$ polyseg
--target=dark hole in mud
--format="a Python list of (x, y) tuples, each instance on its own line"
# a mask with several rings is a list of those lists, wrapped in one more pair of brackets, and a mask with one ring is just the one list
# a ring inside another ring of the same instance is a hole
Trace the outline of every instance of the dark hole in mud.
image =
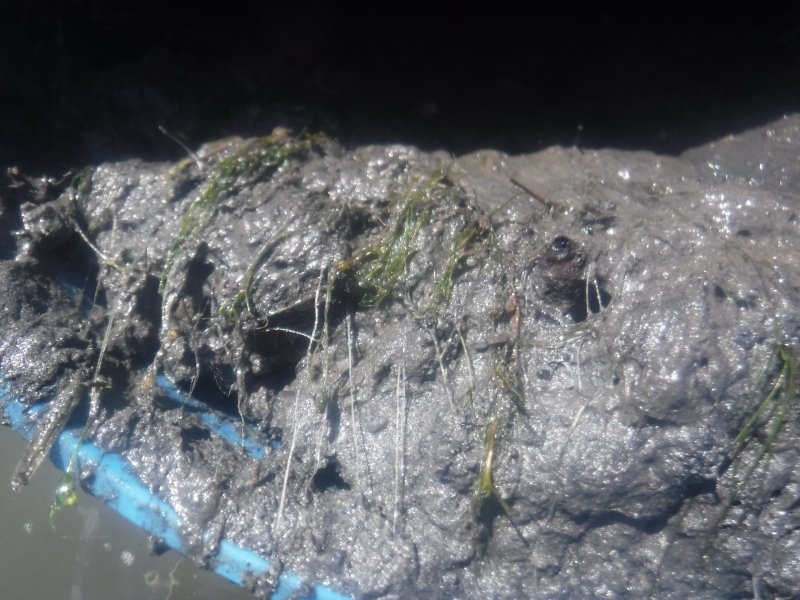
[(194, 301), (196, 310), (203, 311), (207, 301), (204, 296), (203, 291), (203, 287), (215, 268), (213, 264), (207, 261), (208, 247), (206, 243), (201, 243), (198, 247), (197, 252), (194, 258), (190, 263), (187, 270), (186, 283), (184, 288), (186, 295)]
[(283, 428), (279, 427), (270, 428), (270, 443), (275, 445), (276, 449), (279, 446), (283, 439), (284, 432)]
[(567, 314), (576, 323), (584, 322), (588, 318), (589, 314), (597, 314), (611, 302), (611, 295), (604, 287), (605, 281), (598, 277), (593, 282), (588, 283), (588, 288), (583, 286), (578, 290), (576, 285), (573, 291), (573, 304)]
[(585, 297), (581, 296), (576, 298), (574, 303), (567, 313), (567, 314), (574, 323), (580, 323), (586, 321), (589, 313), (586, 301)]
[(329, 492), (334, 493), (341, 490), (351, 490), (351, 485), (342, 478), (340, 474), (340, 465), (337, 461), (333, 461), (326, 466), (317, 470), (312, 479), (312, 484), (317, 492)]
[(617, 511), (608, 511), (590, 520), (592, 528), (599, 528), (617, 524), (626, 525), (643, 533), (650, 534), (656, 534), (662, 531), (668, 524), (668, 518), (664, 517), (654, 518), (634, 518)]
[(200, 185), (202, 179), (195, 179), (187, 178), (178, 182), (175, 189), (173, 200), (173, 202), (177, 202), (189, 195)]
[(714, 479), (701, 479), (692, 482), (687, 486), (685, 495), (690, 498), (705, 494), (713, 494), (716, 496), (717, 481)]
[(89, 343), (87, 340), (74, 336), (72, 336), (67, 338), (62, 342), (61, 347), (64, 348), (72, 348), (81, 350), (85, 350), (89, 347)]
[(139, 359), (137, 366), (142, 369), (153, 363), (160, 346), (158, 335), (161, 325), (161, 297), (158, 292), (159, 281), (157, 277), (150, 275), (146, 278), (142, 291), (138, 294), (137, 303), (138, 310), (148, 322), (152, 324), (149, 335), (141, 337), (141, 346), (136, 355)]
[(573, 257), (575, 253), (574, 243), (566, 236), (560, 235), (553, 239), (550, 245), (551, 251), (547, 254), (550, 254), (554, 260), (561, 261), (567, 260)]
[(737, 236), (742, 237), (748, 238), (752, 235), (750, 231), (746, 229), (741, 229), (743, 230), (738, 230), (736, 234)]
[(499, 518), (507, 518), (504, 508), (493, 493), (482, 502), (480, 509), (476, 515), (476, 527), (473, 533), (473, 538), (479, 555), (485, 554), (489, 543), (493, 536), (495, 520)]
[[(724, 474), (733, 463), (733, 460), (727, 456), (723, 458), (718, 467), (717, 470), (720, 476)], [(740, 429), (732, 430), (729, 433), (732, 439), (737, 435)]]
[(718, 285), (716, 285), (714, 291), (715, 298), (716, 298), (721, 301), (727, 299), (727, 296), (722, 288)]
[(363, 234), (368, 230), (380, 225), (373, 215), (364, 210), (347, 203), (342, 208), (340, 212), (337, 216), (331, 223), (331, 228), (336, 230), (336, 235), (348, 240), (355, 238)]
[(95, 304), (106, 308), (106, 301), (105, 290), (97, 285), (100, 269), (97, 265), (97, 257), (89, 246), (75, 233), (67, 241), (40, 258), (40, 264), (53, 278), (57, 284), (70, 294), (83, 312), (87, 313)]
[[(306, 356), (311, 335), (315, 325), (315, 311), (312, 299), (290, 309), (271, 316), (264, 324), (250, 328), (245, 335), (245, 346), (250, 364), (248, 376), (248, 386), (263, 386), (273, 392), (280, 392), (296, 380), (298, 363)], [(331, 332), (342, 324), (349, 309), (353, 313), (355, 304), (349, 296), (338, 302), (337, 297), (346, 291), (340, 288), (334, 290), (328, 316), (329, 326)], [(318, 328), (317, 340), (321, 334)], [(357, 335), (355, 328), (352, 334)]]
[[(89, 265), (82, 271), (77, 269), (73, 270), (68, 268), (62, 270), (56, 274), (55, 279), (56, 283), (66, 291), (76, 302), (79, 308), (84, 314), (88, 314), (95, 302), (95, 291), (97, 288), (97, 277), (99, 270), (95, 265)], [(105, 302), (105, 294), (101, 290), (98, 295), (102, 295)]]
[(568, 317), (575, 323), (580, 323), (586, 320), (589, 314), (599, 312), (611, 299), (597, 276), (591, 281), (587, 281), (586, 264), (586, 253), (582, 246), (565, 235), (559, 235), (551, 240), (535, 263), (536, 272), (542, 279), (544, 300), (557, 308), (561, 314)]
[[(209, 367), (202, 367), (191, 395), (210, 407), (226, 415), (236, 419), (240, 418), (238, 409), (237, 396), (233, 393), (236, 380), (235, 374), (231, 365), (221, 364), (216, 364)], [(191, 388), (191, 382), (181, 382), (179, 386), (187, 395)]]
[(675, 427), (676, 423), (669, 419), (662, 418), (658, 418), (652, 415), (644, 414), (641, 418), (641, 427), (663, 428), (664, 427)]
[[(276, 471), (269, 471), (257, 482), (256, 487), (265, 485), (271, 482), (276, 479), (277, 475)], [(265, 518), (263, 515), (261, 518)]]
[(616, 217), (612, 216), (605, 216), (607, 217), (586, 218), (581, 221), (584, 231), (589, 235), (593, 235), (598, 230), (602, 231), (607, 229), (616, 223)]
[(376, 371), (374, 377), (376, 386), (385, 380), (391, 375), (392, 369), (392, 365), (386, 364)]
[(188, 452), (194, 449), (197, 442), (210, 439), (212, 434), (206, 429), (193, 425), (184, 429), (179, 433), (182, 441), (181, 446), (183, 452)]
[[(253, 329), (246, 337), (246, 347), (253, 350), (249, 353), (250, 367), (250, 374), (254, 384), (259, 384), (274, 392), (278, 392), (290, 384), (296, 377), (297, 365), (305, 355), (308, 345), (308, 339), (300, 335), (284, 331), (272, 331), (264, 329)], [(282, 327), (302, 332), (304, 328), (299, 330), (294, 327), (275, 324), (270, 321), (269, 327)]]

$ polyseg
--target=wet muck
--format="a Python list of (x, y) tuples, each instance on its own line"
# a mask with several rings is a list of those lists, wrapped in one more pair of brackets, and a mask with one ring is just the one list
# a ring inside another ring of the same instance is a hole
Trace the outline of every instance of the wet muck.
[[(525, 157), (485, 151), (457, 158), (398, 145), (345, 149), (323, 135), (296, 135), (282, 129), (265, 138), (214, 141), (178, 165), (131, 161), (86, 168), (46, 182), (13, 172), (0, 209), (0, 373), (27, 404), (49, 403), (29, 453), (21, 462), (14, 485), (24, 484), (67, 419), (88, 422), (85, 437), (127, 459), (148, 488), (175, 508), (185, 523), (181, 535), (199, 565), (215, 554), (222, 538), (270, 559), (276, 572), (251, 581), (255, 595), (267, 598), (281, 568), (356, 598), (611, 598), (766, 597), (800, 596), (800, 484), (795, 372), (800, 332), (800, 117), (794, 117), (672, 157), (648, 153), (554, 147)], [(261, 458), (206, 428), (198, 410), (172, 401), (169, 386), (234, 419), (242, 436), (266, 441)]]

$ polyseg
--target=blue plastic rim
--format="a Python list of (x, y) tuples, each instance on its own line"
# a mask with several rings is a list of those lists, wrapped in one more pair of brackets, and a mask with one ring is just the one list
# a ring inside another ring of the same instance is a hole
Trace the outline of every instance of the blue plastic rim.
[[(120, 455), (104, 451), (90, 442), (79, 443), (80, 430), (64, 428), (49, 454), (50, 459), (61, 471), (65, 470), (74, 452), (79, 470), (91, 470), (94, 474), (87, 490), (121, 515), (145, 531), (163, 540), (168, 547), (188, 556), (188, 551), (181, 539), (181, 519), (173, 507), (150, 492), (136, 475), (131, 464)], [(183, 404), (197, 411), (203, 424), (213, 433), (234, 444), (242, 444), (247, 453), (256, 458), (263, 458), (265, 441), (261, 440), (257, 433), (247, 429), (243, 440), (241, 425), (183, 394), (162, 374), (157, 379), (157, 383), (172, 401)], [(270, 562), (253, 551), (222, 539), (217, 555), (212, 558), (211, 569), (235, 584), (246, 587), (248, 579), (261, 574), (269, 574)], [(11, 427), (27, 440), (32, 438), (36, 429), (36, 415), (44, 410), (44, 405), (38, 404), (26, 410), (21, 400), (14, 396), (0, 372), (0, 405)], [(293, 573), (283, 572), (271, 600), (286, 600), (294, 595), (303, 585), (301, 578)], [(314, 595), (303, 600), (353, 600), (320, 584), (313, 587)]]

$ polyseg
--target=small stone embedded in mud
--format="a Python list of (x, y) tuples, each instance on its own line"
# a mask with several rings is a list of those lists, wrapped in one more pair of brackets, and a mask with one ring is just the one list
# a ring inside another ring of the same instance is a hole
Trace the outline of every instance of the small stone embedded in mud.
[[(800, 117), (794, 117), (672, 158), (641, 152), (555, 148), (517, 158), (488, 150), (456, 159), (403, 146), (373, 146), (347, 150), (321, 135), (295, 136), (283, 129), (260, 139), (232, 138), (178, 165), (128, 161), (87, 170), (33, 205), (18, 197), (19, 229), (0, 232), (15, 256), (0, 262), (0, 371), (28, 405), (65, 395), (70, 381), (87, 387), (75, 417), (85, 419), (89, 397), (99, 399), (88, 434), (95, 444), (126, 457), (143, 483), (178, 511), (184, 544), (200, 565), (215, 555), (223, 538), (269, 559), (275, 572), (247, 579), (255, 594), (265, 598), (284, 569), (354, 597), (425, 598), (728, 597), (752, 595), (755, 580), (776, 596), (798, 596), (798, 448), (794, 368), (800, 334), (800, 206), (788, 183), (797, 184)], [(204, 406), (239, 422), (241, 437), (227, 439), (203, 422)], [(773, 170), (751, 186), (754, 150), (771, 153)], [(156, 376), (162, 374), (193, 404), (176, 403)], [(263, 443), (257, 456), (244, 442), (245, 431)]]

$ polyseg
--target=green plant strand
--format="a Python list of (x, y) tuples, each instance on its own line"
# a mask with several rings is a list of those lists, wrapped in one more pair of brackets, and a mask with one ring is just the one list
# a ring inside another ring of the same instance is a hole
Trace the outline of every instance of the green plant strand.
[(160, 279), (159, 292), (164, 291), (169, 273), (174, 263), (183, 252), (187, 240), (205, 226), (214, 210), (221, 200), (237, 189), (255, 182), (268, 171), (279, 166), (292, 156), (321, 143), (327, 138), (322, 134), (307, 136), (301, 139), (292, 138), (284, 130), (271, 136), (249, 142), (241, 147), (230, 157), (220, 161), (208, 176), (205, 188), (192, 203), (187, 211), (176, 239), (168, 256)]

